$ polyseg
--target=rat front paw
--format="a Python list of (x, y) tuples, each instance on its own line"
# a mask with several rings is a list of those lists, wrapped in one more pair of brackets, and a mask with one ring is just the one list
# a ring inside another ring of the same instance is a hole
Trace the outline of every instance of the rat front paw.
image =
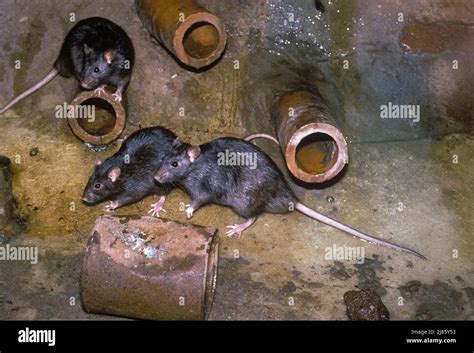
[(105, 89), (106, 85), (102, 85), (98, 87), (94, 90), (94, 93), (98, 95), (99, 96), (101, 95), (99, 94), (105, 93)]
[(114, 210), (119, 207), (119, 203), (116, 199), (116, 201), (112, 201), (107, 205), (105, 206), (106, 210), (106, 212), (110, 212)]
[(122, 101), (122, 93), (120, 91), (117, 91), (113, 94), (111, 95), (114, 97), (115, 101), (120, 102)]

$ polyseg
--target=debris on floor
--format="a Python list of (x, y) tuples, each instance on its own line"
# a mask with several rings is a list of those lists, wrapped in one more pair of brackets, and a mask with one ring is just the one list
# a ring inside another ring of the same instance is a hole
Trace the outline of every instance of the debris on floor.
[(372, 291), (368, 290), (363, 290), (359, 291), (349, 291), (344, 294), (344, 302), (347, 308), (347, 315), (350, 320), (362, 321), (385, 320), (389, 320), (390, 315), (388, 310), (383, 303), (379, 295)]

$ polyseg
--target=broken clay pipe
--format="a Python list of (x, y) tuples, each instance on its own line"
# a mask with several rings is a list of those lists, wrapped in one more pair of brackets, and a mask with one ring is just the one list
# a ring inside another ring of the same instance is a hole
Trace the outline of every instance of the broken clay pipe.
[(332, 115), (320, 94), (315, 89), (306, 87), (284, 91), (277, 94), (272, 109), (272, 116), (276, 123), (276, 133), (288, 168), (294, 177), (308, 183), (320, 183), (334, 178), (344, 167), (348, 162), (348, 150), (346, 141), (341, 131), (337, 128)]
[(215, 229), (149, 217), (125, 216), (103, 216), (97, 219), (88, 244), (83, 265), (80, 290), (83, 308), (88, 312), (142, 319), (159, 320), (202, 320), (208, 317), (213, 299), (216, 283), (218, 259), (218, 238)]
[(12, 188), (12, 179), (11, 162), (9, 158), (0, 155), (0, 244), (9, 242), (12, 238), (24, 229), (25, 225), (18, 212), (16, 201), (14, 198)]
[(222, 55), (226, 45), (226, 33), (222, 21), (216, 16), (200, 6), (193, 0), (136, 0), (136, 6), (138, 15), (147, 31), (167, 48), (182, 63), (193, 68), (198, 69), (211, 65)]
[(118, 138), (125, 128), (126, 120), (126, 111), (122, 102), (118, 102), (112, 94), (116, 90), (113, 88), (106, 87), (104, 91), (97, 92), (93, 90), (89, 91), (81, 91), (75, 96), (70, 105), (70, 111), (68, 111), (68, 123), (74, 134), (83, 141), (95, 145), (103, 145), (108, 144)]

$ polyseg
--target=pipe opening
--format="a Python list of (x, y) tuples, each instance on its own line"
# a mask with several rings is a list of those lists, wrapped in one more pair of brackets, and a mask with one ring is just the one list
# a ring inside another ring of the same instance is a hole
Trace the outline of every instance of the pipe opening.
[(10, 159), (7, 157), (0, 155), (0, 169), (4, 169), (9, 167), (11, 163)]
[(296, 148), (296, 160), (297, 166), (305, 172), (314, 175), (326, 173), (333, 167), (337, 160), (338, 156), (338, 147), (334, 139), (330, 135), (319, 132), (309, 134), (309, 135), (302, 139)]
[(117, 114), (112, 105), (105, 100), (98, 98), (89, 98), (80, 104), (80, 106), (87, 107), (93, 107), (93, 115), (87, 114), (87, 117), (82, 117), (77, 119), (79, 126), (89, 134), (96, 136), (101, 136), (106, 135), (112, 132), (116, 124)]
[(183, 45), (184, 49), (188, 55), (196, 59), (204, 59), (211, 56), (217, 48), (219, 43), (219, 33), (215, 26), (207, 22), (202, 21), (194, 24), (186, 31), (183, 40)]

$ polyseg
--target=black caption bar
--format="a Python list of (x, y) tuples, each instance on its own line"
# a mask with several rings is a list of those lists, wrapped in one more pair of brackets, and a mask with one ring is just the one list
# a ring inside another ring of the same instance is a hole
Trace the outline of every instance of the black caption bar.
[(390, 352), (474, 352), (474, 322), (449, 321), (431, 322), (352, 322), (348, 321), (330, 322), (279, 322), (275, 321), (263, 322), (154, 322), (132, 321), (2, 321), (0, 325), (0, 353), (25, 352), (190, 352)]

